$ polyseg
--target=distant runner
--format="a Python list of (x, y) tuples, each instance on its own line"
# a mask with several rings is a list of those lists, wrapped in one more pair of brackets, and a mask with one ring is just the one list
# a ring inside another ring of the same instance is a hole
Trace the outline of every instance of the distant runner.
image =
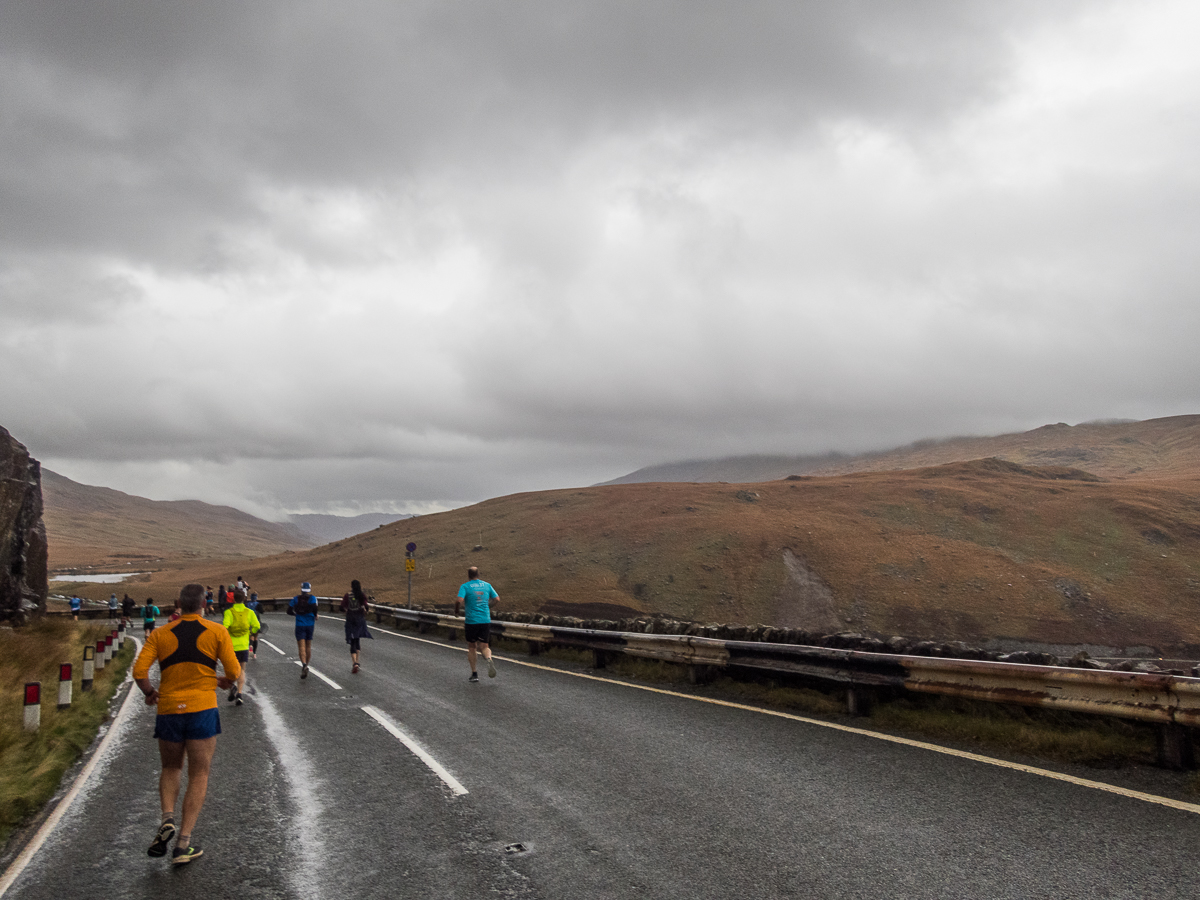
[(318, 617), (317, 599), (311, 595), (311, 584), (306, 581), (301, 584), (301, 593), (293, 598), (289, 603), (287, 614), (295, 617), (295, 636), (297, 641), (299, 658), (302, 665), (300, 678), (304, 679), (308, 677), (312, 640), (316, 621)]
[(110, 620), (115, 620), (119, 619), (119, 602), (115, 593), (112, 593), (108, 601), (109, 617)]
[(464, 601), (465, 613), (464, 635), (468, 649), (468, 659), (471, 669), (470, 682), (477, 683), (479, 680), (476, 668), (476, 648), (478, 644), (487, 664), (489, 677), (495, 678), (496, 672), (489, 644), (490, 616), (489, 600), (499, 600), (499, 595), (490, 584), (479, 579), (477, 567), (471, 566), (467, 571), (469, 580), (460, 586), (457, 596)]
[(245, 665), (249, 660), (251, 635), (256, 635), (261, 627), (256, 613), (245, 605), (245, 593), (237, 588), (234, 592), (234, 604), (224, 613), (223, 624), (231, 636), (234, 651), (237, 659), (241, 666), (241, 671), (235, 684), (230, 688), (228, 700), (239, 706), (243, 704), (243, 691), (246, 681), (246, 670)]
[[(179, 834), (171, 858), (172, 866), (186, 864), (204, 854), (201, 848), (192, 843), (192, 832), (204, 804), (217, 735), (221, 733), (215, 690), (232, 686), (241, 671), (227, 630), (201, 617), (204, 594), (203, 585), (190, 584), (181, 589), (179, 603), (183, 617), (148, 636), (134, 664), (133, 677), (149, 705), (158, 705), (155, 734), (158, 740), (162, 767), (159, 786), (163, 822), (147, 852), (150, 857), (164, 857), (171, 839)], [(183, 801), (181, 828), (176, 829), (174, 813), (181, 785), (185, 756), (189, 779)], [(157, 689), (149, 680), (150, 668), (157, 661), (161, 675)], [(215, 672), (218, 660), (225, 671), (219, 678)]]
[(82, 603), (81, 598), (73, 595), (70, 599), (70, 606), (71, 612), (75, 621), (78, 621)]
[(155, 630), (156, 619), (160, 614), (160, 610), (154, 605), (152, 597), (147, 599), (142, 611), (144, 633), (148, 635)]
[(127, 628), (133, 626), (133, 619), (136, 608), (136, 602), (127, 592), (122, 599), (122, 609), (123, 621)]
[[(249, 599), (246, 604), (247, 608), (252, 610), (258, 618), (262, 610), (256, 592), (252, 592)], [(259, 635), (259, 631), (252, 631), (250, 635), (250, 659), (256, 659)], [(260, 631), (266, 630), (266, 624), (260, 619)]]
[(352, 662), (352, 674), (356, 674), (360, 671), (359, 657), (361, 638), (373, 639), (373, 635), (369, 632), (366, 621), (366, 614), (369, 609), (368, 599), (358, 580), (351, 580), (351, 591), (343, 596), (340, 609), (346, 614), (345, 625), (345, 638), (350, 647)]

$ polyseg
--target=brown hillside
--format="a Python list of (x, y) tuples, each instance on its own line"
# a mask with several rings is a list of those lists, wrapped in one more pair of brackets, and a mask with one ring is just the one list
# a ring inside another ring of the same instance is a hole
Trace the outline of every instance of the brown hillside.
[(830, 475), (869, 471), (884, 471), (942, 465), (957, 461), (993, 457), (1029, 466), (1068, 466), (1082, 469), (1104, 478), (1123, 479), (1175, 478), (1200, 474), (1200, 416), (1191, 415), (1161, 418), (1139, 422), (1088, 423), (1072, 426), (1063, 423), (1048, 425), (1027, 432), (991, 437), (927, 441), (879, 454), (869, 454), (819, 465), (809, 470), (808, 474)]
[(1200, 473), (1200, 416), (1180, 416), (1137, 422), (1095, 422), (1072, 426), (1064, 424), (1048, 425), (1027, 432), (990, 437), (967, 437), (919, 443), (886, 451), (853, 456), (830, 454), (823, 456), (747, 456), (669, 463), (647, 467), (613, 480), (605, 484), (664, 482), (725, 482), (736, 483), (774, 481), (792, 474), (830, 475), (910, 469), (992, 457), (1032, 466), (1062, 465), (1080, 468), (1109, 479), (1177, 477)]
[(512, 495), (462, 509), (401, 522), (317, 549), (259, 560), (189, 566), (158, 575), (136, 589), (168, 597), (187, 579), (215, 583), (243, 573), (264, 596), (289, 596), (307, 578), (322, 595), (340, 595), (356, 577), (382, 601), (405, 601), (404, 543), (418, 543), (414, 598), (418, 604), (451, 603), (467, 565), (476, 564), (502, 595), (501, 609), (537, 610), (549, 602), (603, 604), (703, 621), (762, 623), (829, 631), (849, 630), (968, 641), (1004, 640), (1158, 647), (1166, 651), (1200, 643), (1200, 479), (1159, 477), (1151, 481), (1103, 481), (1078, 469), (1026, 467), (992, 458), (910, 471), (868, 473), (752, 484), (630, 484)]
[(289, 526), (267, 522), (230, 507), (215, 506), (197, 501), (154, 501), (106, 488), (80, 484), (43, 468), (42, 479), (45, 525), (47, 529), (50, 571), (94, 565), (99, 571), (125, 571), (145, 567), (152, 562), (167, 559), (244, 556), (257, 557), (313, 546), (314, 542)]

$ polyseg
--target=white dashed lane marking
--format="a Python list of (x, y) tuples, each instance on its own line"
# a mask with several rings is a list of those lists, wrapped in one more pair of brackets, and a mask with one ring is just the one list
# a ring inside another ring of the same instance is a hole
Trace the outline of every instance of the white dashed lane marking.
[(376, 707), (370, 706), (365, 706), (360, 708), (380, 724), (432, 770), (451, 790), (454, 795), (459, 796), (468, 794), (467, 789), (426, 751), (422, 748), (410, 737), (388, 716)]

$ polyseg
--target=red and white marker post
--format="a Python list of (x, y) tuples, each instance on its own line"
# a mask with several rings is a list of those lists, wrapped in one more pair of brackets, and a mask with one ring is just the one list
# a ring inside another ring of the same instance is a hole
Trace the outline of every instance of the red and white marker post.
[(65, 709), (70, 707), (72, 700), (72, 671), (73, 667), (69, 662), (60, 664), (58, 699), (58, 709)]
[(36, 732), (40, 725), (41, 709), (40, 682), (25, 683), (24, 706), (24, 730), (28, 732)]
[(102, 671), (105, 665), (105, 646), (103, 641), (97, 641), (95, 648), (95, 654), (94, 659), (96, 671)]
[(83, 666), (81, 681), (81, 690), (85, 692), (91, 690), (94, 677), (94, 648), (90, 646), (84, 647)]

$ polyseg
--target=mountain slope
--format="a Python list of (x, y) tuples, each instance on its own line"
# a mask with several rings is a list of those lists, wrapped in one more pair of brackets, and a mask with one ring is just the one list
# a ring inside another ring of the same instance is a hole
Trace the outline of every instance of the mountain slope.
[(925, 441), (883, 452), (853, 456), (834, 454), (822, 456), (750, 456), (671, 463), (641, 469), (605, 484), (689, 481), (698, 482), (725, 481), (730, 483), (772, 481), (794, 474), (829, 475), (909, 469), (991, 457), (1031, 466), (1069, 466), (1084, 469), (1102, 477), (1114, 479), (1172, 477), (1200, 472), (1200, 416), (1179, 416), (1136, 422), (1096, 422), (1070, 426), (1063, 423), (1048, 425), (1027, 432), (999, 436)]
[[(303, 579), (324, 595), (341, 595), (356, 577), (382, 601), (405, 602), (404, 548), (409, 540), (418, 545), (413, 597), (417, 603), (451, 604), (468, 565), (476, 564), (501, 593), (501, 608), (535, 611), (546, 605), (597, 604), (708, 622), (762, 623), (832, 632), (845, 630), (969, 641), (1003, 640), (1132, 647), (1182, 648), (1200, 643), (1200, 477), (1106, 482), (1081, 471), (1057, 467), (1035, 468), (989, 459), (907, 471), (868, 473), (752, 484), (634, 484), (521, 494), (394, 524), (310, 551), (237, 564), (261, 593), (290, 597)], [(206, 563), (154, 577), (166, 592), (186, 580), (218, 581), (231, 568)]]
[(268, 522), (230, 507), (216, 506), (198, 501), (154, 501), (107, 488), (80, 484), (43, 468), (42, 473), (44, 516), (49, 548), (49, 567), (54, 570), (78, 566), (94, 566), (113, 571), (139, 568), (156, 559), (186, 557), (254, 557), (313, 547), (317, 542), (293, 526)]

